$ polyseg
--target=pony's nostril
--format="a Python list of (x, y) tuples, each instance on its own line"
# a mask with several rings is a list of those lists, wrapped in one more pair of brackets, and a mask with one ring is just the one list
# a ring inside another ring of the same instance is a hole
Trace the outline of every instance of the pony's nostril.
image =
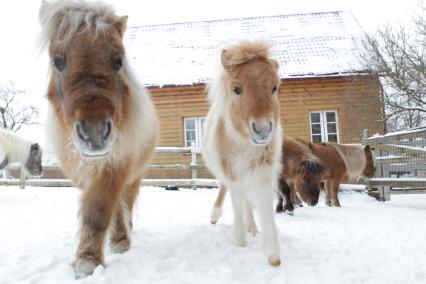
[(110, 120), (109, 119), (106, 123), (106, 126), (104, 130), (103, 139), (105, 139), (105, 140), (110, 136), (112, 128), (112, 124)]
[(76, 132), (79, 138), (80, 139), (84, 141), (87, 141), (89, 138), (89, 136), (85, 133), (84, 128), (83, 122), (81, 122), (76, 124)]
[(260, 131), (257, 130), (256, 125), (253, 121), (252, 126), (253, 131), (257, 134), (260, 134)]

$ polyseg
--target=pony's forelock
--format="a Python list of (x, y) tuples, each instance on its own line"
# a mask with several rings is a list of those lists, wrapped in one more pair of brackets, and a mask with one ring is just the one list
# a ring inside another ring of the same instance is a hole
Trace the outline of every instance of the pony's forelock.
[(66, 46), (78, 31), (79, 32), (81, 27), (84, 25), (86, 29), (94, 33), (95, 37), (100, 33), (106, 31), (111, 25), (112, 21), (117, 21), (119, 18), (113, 13), (115, 13), (114, 9), (107, 5), (100, 2), (93, 2), (77, 0), (64, 0), (60, 1), (53, 1), (51, 2), (43, 1), (39, 11), (39, 19), (42, 29), (39, 39), (40, 49), (44, 49), (53, 40)]
[(270, 48), (270, 44), (266, 42), (261, 40), (255, 41), (242, 41), (236, 44), (230, 46), (222, 50), (221, 57), (222, 64), (226, 69), (226, 67), (245, 63), (255, 58), (263, 58), (268, 59), (270, 55), (269, 52)]

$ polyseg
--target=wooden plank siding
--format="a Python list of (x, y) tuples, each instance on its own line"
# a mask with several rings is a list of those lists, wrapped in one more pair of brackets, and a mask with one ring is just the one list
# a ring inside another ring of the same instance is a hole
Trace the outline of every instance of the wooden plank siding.
[[(310, 140), (309, 111), (336, 110), (338, 115), (340, 143), (361, 143), (361, 131), (367, 127), (372, 133), (383, 133), (384, 124), (381, 120), (382, 116), (382, 103), (380, 102), (381, 86), (377, 77), (373, 76), (347, 76), (283, 79), (281, 85), (279, 94), (281, 111), (281, 119), (286, 136), (297, 137)], [(159, 118), (160, 128), (159, 146), (184, 146), (184, 117), (207, 116), (208, 106), (204, 83), (190, 86), (175, 86), (149, 87)], [(191, 156), (180, 154), (158, 154), (152, 163), (159, 164), (190, 163)], [(157, 171), (148, 172), (148, 178), (189, 178), (190, 171)], [(207, 172), (199, 173), (199, 177), (210, 177)], [(202, 156), (197, 159), (202, 162)]]

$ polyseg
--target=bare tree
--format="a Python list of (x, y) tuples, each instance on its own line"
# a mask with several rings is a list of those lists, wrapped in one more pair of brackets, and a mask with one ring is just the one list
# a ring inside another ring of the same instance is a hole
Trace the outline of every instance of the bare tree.
[(24, 125), (29, 125), (38, 124), (37, 120), (38, 116), (38, 112), (37, 108), (33, 105), (27, 102), (28, 98), (26, 92), (18, 89), (14, 86), (13, 82), (9, 82), (8, 84), (0, 85), (0, 127), (8, 129), (16, 132)]
[(388, 25), (378, 31), (373, 35), (367, 35), (363, 43), (363, 48), (361, 55), (363, 63), (367, 69), (377, 71), (381, 79), (383, 86), (383, 102), (385, 106), (386, 113), (385, 118), (387, 120), (389, 129), (396, 130), (421, 126), (426, 126), (426, 23), (424, 20), (426, 16), (426, 9), (422, 2), (420, 2), (419, 14), (412, 18), (413, 28), (409, 27), (400, 26), (396, 28)]

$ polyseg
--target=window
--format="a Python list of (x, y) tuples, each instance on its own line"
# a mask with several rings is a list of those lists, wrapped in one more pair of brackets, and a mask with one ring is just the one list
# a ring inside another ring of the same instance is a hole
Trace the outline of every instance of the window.
[(186, 117), (188, 118), (184, 118), (184, 134), (185, 146), (187, 147), (191, 147), (191, 143), (194, 142), (196, 148), (201, 148), (202, 144), (202, 137), (204, 128), (205, 118), (206, 117)]
[(311, 137), (311, 141), (316, 143), (327, 142), (334, 142), (339, 143), (338, 126), (338, 121), (337, 112), (333, 110), (334, 111), (320, 111), (310, 112), (310, 121)]

